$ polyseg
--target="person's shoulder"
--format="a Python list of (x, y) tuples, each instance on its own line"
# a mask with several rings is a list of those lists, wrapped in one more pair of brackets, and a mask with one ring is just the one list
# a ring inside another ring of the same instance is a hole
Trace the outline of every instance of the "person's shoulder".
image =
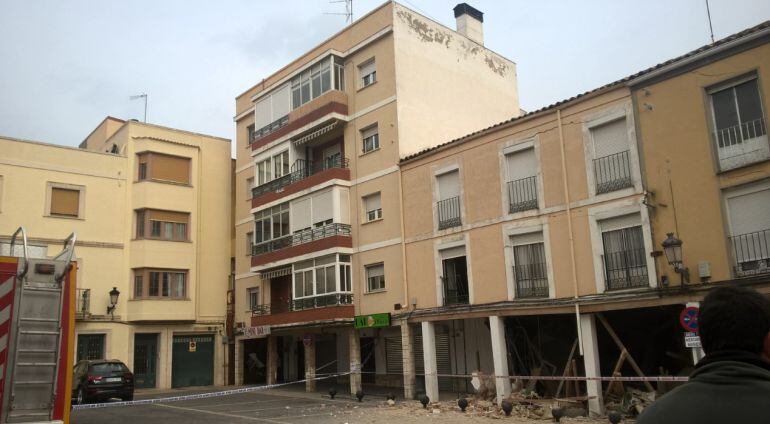
[(682, 412), (683, 407), (686, 403), (685, 400), (689, 397), (688, 393), (692, 388), (692, 384), (688, 383), (676, 388), (657, 399), (650, 405), (644, 408), (637, 420), (637, 424), (659, 424), (664, 422), (664, 417), (667, 419), (677, 416)]

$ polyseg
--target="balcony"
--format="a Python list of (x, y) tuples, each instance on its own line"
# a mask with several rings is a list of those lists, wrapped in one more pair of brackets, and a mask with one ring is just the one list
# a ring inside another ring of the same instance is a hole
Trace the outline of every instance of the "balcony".
[(744, 166), (756, 162), (766, 160), (770, 158), (770, 147), (768, 140), (764, 118), (754, 120), (718, 130), (713, 133), (718, 147), (717, 151), (721, 170), (728, 170)]
[(743, 277), (770, 273), (770, 229), (767, 229), (746, 234), (729, 237), (729, 241), (732, 248), (734, 261), (735, 261), (734, 269), (736, 276)]
[(278, 199), (303, 190), (332, 179), (350, 180), (349, 158), (334, 158), (336, 159), (315, 162), (299, 159), (292, 165), (288, 174), (256, 187), (252, 189), (252, 204), (253, 208), (272, 202)]
[(606, 290), (610, 291), (637, 288), (648, 287), (649, 283), (645, 251), (642, 247), (638, 249), (631, 249), (603, 254), (605, 273)]
[(265, 127), (254, 132), (250, 141), (251, 149), (255, 150), (265, 146), (269, 143), (289, 135), (296, 137), (305, 132), (302, 128), (310, 126), (307, 131), (348, 115), (348, 104), (346, 92), (338, 90), (330, 90), (309, 102), (298, 107), (285, 116)]
[(513, 181), (508, 182), (507, 186), (509, 202), (509, 212), (512, 213), (525, 211), (538, 208), (537, 189), (537, 176), (532, 176)]
[(292, 234), (257, 244), (252, 246), (252, 254), (251, 263), (252, 267), (259, 267), (269, 263), (335, 247), (352, 247), (351, 228), (349, 224), (331, 223), (319, 227), (302, 230)]
[(252, 309), (251, 326), (272, 325), (312, 322), (318, 321), (340, 319), (354, 319), (353, 295), (349, 293), (335, 293), (305, 298), (292, 300), (287, 303), (276, 303), (260, 305)]
[(456, 275), (450, 274), (450, 277), (441, 277), (443, 289), (443, 306), (461, 305), (465, 305), (469, 304), (469, 296), (467, 279), (464, 275), (454, 274)]
[(593, 160), (596, 188), (596, 194), (606, 193), (633, 186), (630, 170), (629, 150), (599, 158)]
[(90, 299), (91, 295), (90, 293), (91, 289), (76, 288), (76, 318), (82, 319), (87, 318), (91, 315), (90, 306)]
[(516, 284), (516, 299), (533, 298), (539, 298), (548, 297), (549, 293), (549, 286), (547, 276), (547, 270), (546, 263), (532, 263), (532, 264), (513, 265), (513, 273)]
[(438, 228), (440, 230), (451, 228), (462, 224), (460, 209), (460, 197), (457, 196), (437, 202)]

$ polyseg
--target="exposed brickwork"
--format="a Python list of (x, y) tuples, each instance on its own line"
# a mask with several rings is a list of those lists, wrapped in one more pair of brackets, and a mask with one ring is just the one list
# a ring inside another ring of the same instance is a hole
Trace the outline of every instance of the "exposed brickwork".
[(336, 235), (293, 246), (267, 253), (261, 254), (256, 256), (252, 256), (251, 261), (251, 266), (257, 266), (310, 253), (335, 247), (352, 247), (352, 238), (349, 236)]
[(262, 195), (252, 198), (251, 202), (253, 208), (266, 204), (317, 185), (329, 180), (338, 179), (350, 181), (350, 169), (346, 168), (330, 168), (317, 173), (297, 182), (291, 184), (278, 191), (266, 193)]
[(354, 319), (354, 305), (343, 305), (339, 306), (334, 306), (281, 313), (251, 317), (251, 326), (274, 325), (300, 323), (309, 323), (315, 321), (345, 318)]

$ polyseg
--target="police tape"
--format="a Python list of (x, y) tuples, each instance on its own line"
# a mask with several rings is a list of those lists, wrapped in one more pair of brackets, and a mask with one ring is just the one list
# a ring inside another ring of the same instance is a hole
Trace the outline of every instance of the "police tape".
[[(610, 381), (633, 382), (685, 382), (690, 379), (686, 376), (647, 376), (643, 377), (639, 376), (634, 377), (616, 376), (598, 376), (594, 377), (588, 376), (549, 376), (515, 375), (503, 376), (483, 374), (441, 374), (429, 373), (427, 374), (414, 374), (421, 377), (428, 376), (435, 376), (441, 378), (487, 378), (517, 380), (515, 379), (526, 380), (563, 381)], [(373, 374), (382, 375), (384, 374), (362, 370), (361, 374)]]
[(92, 409), (114, 407), (147, 405), (201, 399), (248, 393), (267, 390), (279, 387), (302, 383), (309, 381), (317, 381), (351, 374), (349, 371), (344, 373), (324, 374), (311, 378), (285, 383), (240, 388), (220, 391), (168, 397), (115, 402), (72, 405), (72, 411)]

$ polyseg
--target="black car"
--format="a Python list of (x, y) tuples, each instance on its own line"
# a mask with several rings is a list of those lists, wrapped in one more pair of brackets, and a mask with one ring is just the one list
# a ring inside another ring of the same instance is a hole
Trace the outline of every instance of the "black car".
[(119, 398), (124, 401), (133, 400), (134, 388), (134, 377), (126, 365), (118, 360), (82, 360), (77, 363), (73, 370), (73, 395), (72, 399), (74, 404), (105, 401), (111, 398)]

